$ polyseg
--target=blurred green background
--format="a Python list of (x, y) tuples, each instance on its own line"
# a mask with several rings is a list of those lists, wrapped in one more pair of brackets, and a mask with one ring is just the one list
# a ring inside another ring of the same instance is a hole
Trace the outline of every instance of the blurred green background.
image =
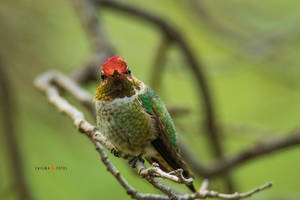
[[(163, 17), (170, 23), (176, 26), (186, 38), (199, 61), (203, 62), (212, 91), (218, 121), (223, 133), (223, 145), (228, 155), (234, 154), (259, 140), (280, 137), (299, 126), (300, 122), (300, 70), (299, 66), (300, 34), (300, 2), (295, 0), (253, 1), (242, 1), (234, 0), (224, 1), (210, 0), (196, 1), (206, 12), (205, 17), (201, 16), (191, 1), (179, 0), (150, 1), (130, 0), (125, 2)], [(17, 110), (14, 114), (18, 141), (20, 145), (26, 178), (32, 192), (37, 199), (49, 200), (56, 199), (129, 199), (117, 181), (108, 173), (100, 161), (99, 156), (87, 138), (77, 132), (68, 118), (62, 115), (45, 101), (45, 97), (33, 88), (33, 79), (41, 73), (50, 69), (57, 69), (67, 74), (87, 61), (91, 54), (89, 41), (71, 0), (40, 1), (36, 0), (0, 1), (0, 55), (7, 71), (15, 98)], [(184, 58), (174, 45), (167, 54), (166, 70), (163, 76), (163, 83), (157, 92), (167, 105), (186, 106), (194, 111), (189, 114), (175, 119), (180, 137), (191, 144), (192, 151), (208, 164), (212, 163), (213, 157), (203, 127), (199, 122), (204, 116), (198, 97), (195, 81)], [(251, 197), (250, 199), (300, 199), (300, 147), (294, 147), (252, 161), (238, 168), (232, 173), (237, 191), (242, 192), (253, 188), (269, 181), (274, 182), (274, 187)], [(126, 58), (133, 74), (148, 85), (156, 51), (161, 40), (161, 34), (150, 25), (118, 12), (103, 9), (99, 17), (109, 39), (116, 49), (118, 55)], [(11, 177), (12, 172), (8, 160), (2, 133), (0, 135), (1, 143), (0, 160), (0, 199), (17, 199)], [(149, 184), (134, 175), (122, 160), (110, 156), (114, 163), (131, 184), (140, 191), (156, 192)], [(52, 165), (57, 166), (66, 166), (68, 170), (54, 171), (37, 171), (35, 167)], [(211, 189), (225, 191), (222, 182), (217, 179), (211, 181)], [(92, 95), (96, 83), (88, 87)], [(202, 178), (198, 177), (197, 186)], [(1, 110), (6, 105), (0, 105)]]

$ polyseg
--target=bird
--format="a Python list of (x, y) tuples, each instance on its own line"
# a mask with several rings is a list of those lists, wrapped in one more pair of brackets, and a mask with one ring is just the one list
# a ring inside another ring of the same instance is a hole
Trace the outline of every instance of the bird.
[[(101, 74), (101, 80), (98, 86), (94, 97), (96, 110), (97, 127), (108, 140), (112, 143), (114, 147), (113, 151), (116, 156), (120, 153), (130, 156), (136, 159), (140, 159), (145, 158), (150, 164), (157, 163), (161, 169), (167, 172), (179, 169), (183, 170), (183, 176), (186, 178), (193, 178), (182, 157), (180, 156), (176, 138), (176, 131), (174, 123), (164, 104), (152, 89), (132, 75), (130, 70), (124, 58), (117, 56), (106, 59), (102, 65)], [(186, 186), (193, 192), (197, 191), (192, 183)]]

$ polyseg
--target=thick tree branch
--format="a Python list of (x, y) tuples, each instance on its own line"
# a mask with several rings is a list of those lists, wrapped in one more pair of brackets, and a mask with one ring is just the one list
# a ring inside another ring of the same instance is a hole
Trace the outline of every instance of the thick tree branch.
[[(189, 200), (206, 198), (211, 197), (216, 197), (224, 199), (239, 199), (248, 197), (264, 189), (271, 187), (271, 183), (267, 184), (247, 193), (224, 194), (213, 191), (208, 191), (203, 189), (196, 193), (192, 194), (179, 195), (169, 187), (166, 186), (154, 180), (155, 177), (171, 180), (178, 183), (189, 184), (191, 180), (183, 178), (182, 171), (178, 170), (170, 173), (167, 173), (159, 169), (155, 164), (151, 167), (147, 169), (142, 162), (137, 162), (136, 167), (137, 172), (155, 187), (167, 195), (147, 194), (139, 193), (131, 186), (129, 184), (110, 161), (104, 150), (103, 145), (109, 149), (113, 149), (112, 145), (97, 129), (97, 128), (85, 120), (83, 113), (67, 102), (59, 93), (59, 88), (71, 93), (75, 98), (79, 98), (82, 103), (87, 99), (88, 94), (81, 90), (80, 87), (70, 79), (57, 72), (48, 72), (38, 77), (35, 81), (35, 85), (39, 90), (45, 94), (49, 102), (57, 108), (57, 109), (71, 118), (74, 124), (80, 132), (88, 136), (95, 146), (100, 155), (102, 161), (109, 171), (132, 198), (137, 199), (152, 199), (157, 200), (176, 199)], [(125, 158), (127, 156), (120, 155)]]

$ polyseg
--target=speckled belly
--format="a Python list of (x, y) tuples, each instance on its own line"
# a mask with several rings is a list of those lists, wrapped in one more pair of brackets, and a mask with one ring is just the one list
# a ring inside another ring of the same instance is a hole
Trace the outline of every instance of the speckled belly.
[(97, 119), (97, 125), (99, 129), (110, 141), (118, 150), (124, 153), (131, 155), (138, 155), (145, 152), (144, 151), (149, 142), (154, 139), (154, 132), (153, 128), (151, 124), (151, 119), (149, 115), (145, 112), (138, 99), (134, 98), (126, 98), (121, 100), (120, 99), (109, 102), (110, 101), (96, 101)]

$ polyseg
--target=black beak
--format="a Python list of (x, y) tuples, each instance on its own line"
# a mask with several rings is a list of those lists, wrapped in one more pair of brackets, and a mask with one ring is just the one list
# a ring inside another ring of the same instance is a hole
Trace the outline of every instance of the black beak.
[(117, 76), (121, 74), (119, 73), (118, 70), (115, 69), (113, 75), (113, 76)]

